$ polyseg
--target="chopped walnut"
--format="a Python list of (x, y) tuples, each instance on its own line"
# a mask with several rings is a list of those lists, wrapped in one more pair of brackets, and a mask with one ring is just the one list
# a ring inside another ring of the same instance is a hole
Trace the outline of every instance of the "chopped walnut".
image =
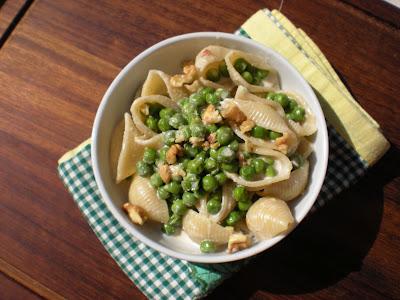
[(159, 174), (164, 183), (169, 183), (171, 179), (171, 172), (168, 165), (166, 164), (162, 164), (164, 165), (159, 166)]
[(229, 103), (229, 104), (224, 106), (221, 112), (221, 113), (224, 118), (233, 122), (239, 124), (246, 120), (246, 117), (244, 113), (233, 103)]
[(144, 223), (148, 218), (148, 217), (144, 209), (136, 205), (134, 205), (130, 203), (124, 203), (123, 206), (123, 208), (127, 213), (129, 217), (134, 224), (143, 225)]
[(178, 165), (173, 165), (169, 166), (169, 168), (170, 171), (172, 176), (180, 176), (182, 177), (186, 176), (186, 172)]
[(220, 147), (220, 144), (217, 142), (210, 144), (210, 148), (212, 149), (216, 149)]
[(255, 126), (255, 122), (249, 119), (245, 120), (245, 121), (241, 123), (240, 127), (239, 127), (241, 132), (244, 133), (251, 131), (254, 126)]
[(208, 105), (204, 112), (202, 116), (202, 120), (204, 124), (213, 124), (218, 123), (222, 121), (222, 118), (218, 111), (219, 110), (216, 110), (214, 105), (210, 104), (211, 105)]
[(190, 65), (185, 65), (183, 68), (183, 73), (185, 74), (178, 74), (171, 77), (170, 80), (171, 85), (175, 87), (183, 87), (184, 84), (188, 84), (192, 83), (195, 79), (197, 74), (197, 71), (194, 64), (188, 64)]
[(169, 149), (166, 154), (166, 160), (168, 164), (172, 164), (176, 163), (177, 159), (176, 157), (179, 156), (183, 155), (183, 150), (182, 146), (178, 144), (173, 144)]
[(190, 140), (190, 143), (194, 146), (201, 146), (204, 141), (204, 138), (196, 137), (190, 137), (189, 142)]
[(184, 84), (184, 86), (190, 93), (194, 93), (198, 91), (202, 86), (199, 80), (194, 80), (193, 83), (189, 84)]
[(240, 167), (244, 166), (246, 161), (242, 152), (239, 152), (238, 157), (239, 165)]
[(213, 144), (217, 142), (217, 137), (215, 132), (210, 134), (209, 134), (207, 138), (207, 141), (211, 144)]
[(201, 145), (204, 150), (208, 150), (210, 147), (210, 143), (208, 141), (204, 141), (206, 142), (202, 142), (204, 143)]
[(283, 135), (275, 140), (275, 144), (278, 148), (278, 150), (284, 153), (287, 153), (288, 148), (288, 144), (289, 137), (287, 132), (286, 131)]
[(227, 250), (228, 253), (233, 253), (243, 249), (245, 249), (251, 246), (251, 240), (249, 236), (242, 233), (233, 233), (229, 238)]

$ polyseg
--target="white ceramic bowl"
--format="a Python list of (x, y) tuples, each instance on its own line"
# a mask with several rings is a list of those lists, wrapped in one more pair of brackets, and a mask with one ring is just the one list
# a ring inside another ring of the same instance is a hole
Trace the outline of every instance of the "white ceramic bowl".
[(129, 109), (136, 90), (144, 81), (150, 69), (160, 69), (170, 74), (179, 73), (182, 60), (191, 59), (203, 48), (209, 45), (218, 45), (250, 52), (261, 55), (267, 58), (272, 66), (277, 69), (280, 75), (283, 90), (290, 90), (301, 94), (308, 102), (316, 116), (318, 132), (316, 133), (314, 145), (315, 151), (311, 158), (311, 171), (308, 187), (304, 195), (297, 200), (290, 203), (291, 209), (297, 224), (306, 216), (319, 194), (326, 172), (328, 156), (328, 139), (326, 125), (323, 113), (316, 97), (310, 86), (290, 63), (274, 51), (254, 41), (231, 34), (215, 32), (201, 32), (176, 36), (163, 41), (149, 48), (134, 58), (118, 75), (114, 80), (103, 97), (95, 118), (92, 134), (92, 161), (96, 181), (102, 197), (112, 213), (127, 231), (143, 243), (170, 256), (194, 262), (211, 263), (219, 263), (243, 259), (264, 251), (284, 238), (288, 233), (260, 242), (245, 250), (232, 254), (224, 252), (209, 254), (200, 253), (198, 245), (194, 243), (185, 235), (174, 237), (163, 235), (160, 229), (160, 225), (148, 225), (140, 227), (132, 224), (125, 213), (121, 208), (122, 204), (127, 201), (127, 190), (116, 185), (112, 179), (109, 164), (109, 150), (112, 131), (117, 123)]

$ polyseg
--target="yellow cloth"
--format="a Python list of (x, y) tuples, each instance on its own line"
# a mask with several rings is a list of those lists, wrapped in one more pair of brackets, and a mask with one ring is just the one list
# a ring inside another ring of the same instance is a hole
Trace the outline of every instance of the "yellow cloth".
[(315, 90), (325, 114), (326, 118), (369, 166), (377, 162), (390, 146), (388, 142), (380, 131), (378, 123), (362, 109), (343, 84), (334, 70), (320, 50), (308, 36), (302, 30), (297, 28), (282, 14), (278, 11), (270, 11), (266, 9), (257, 12), (242, 25), (242, 29), (253, 39), (275, 50), (288, 59), (306, 79)]

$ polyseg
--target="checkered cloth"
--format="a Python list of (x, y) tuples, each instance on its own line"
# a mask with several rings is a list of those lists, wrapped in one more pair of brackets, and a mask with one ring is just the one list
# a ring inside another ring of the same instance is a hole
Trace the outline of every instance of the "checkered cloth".
[[(90, 151), (91, 147), (90, 143), (83, 147), (67, 160), (62, 160), (58, 167), (59, 174), (61, 178), (86, 218), (91, 227), (108, 252), (127, 275), (142, 292), (150, 299), (190, 299), (203, 297), (224, 280), (230, 276), (249, 260), (222, 264), (195, 264), (170, 257), (156, 251), (142, 243), (132, 236), (121, 226), (108, 209), (101, 197), (94, 178), (91, 162)], [(368, 165), (362, 161), (359, 156), (336, 131), (332, 126), (328, 125), (328, 130), (330, 145), (330, 150), (327, 174), (319, 196), (313, 210), (324, 205), (328, 201), (352, 184), (364, 174)], [(246, 36), (245, 31), (241, 30), (236, 33)]]

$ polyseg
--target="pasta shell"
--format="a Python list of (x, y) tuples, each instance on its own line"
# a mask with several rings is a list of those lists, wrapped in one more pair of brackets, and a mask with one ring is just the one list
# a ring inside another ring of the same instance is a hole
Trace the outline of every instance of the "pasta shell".
[(183, 88), (175, 87), (171, 85), (170, 80), (171, 76), (159, 70), (150, 70), (146, 79), (143, 85), (142, 90), (141, 96), (160, 95), (169, 96), (172, 100), (176, 101), (182, 98), (187, 96), (187, 91)]
[[(231, 50), (225, 57), (225, 61), (231, 78), (233, 82), (237, 85), (241, 85), (247, 88), (251, 92), (262, 92), (273, 91), (279, 89), (279, 79), (278, 72), (274, 69), (266, 62), (264, 58), (257, 55), (252, 54), (236, 50)], [(254, 85), (250, 84), (245, 80), (242, 77), (236, 70), (234, 67), (234, 62), (239, 58), (243, 58), (247, 61), (252, 65), (256, 67), (262, 69), (270, 71), (268, 75), (261, 83), (261, 85)]]
[(149, 219), (155, 221), (163, 223), (167, 223), (169, 217), (168, 206), (166, 201), (161, 199), (157, 197), (156, 190), (150, 185), (149, 179), (142, 177), (138, 175), (135, 175), (130, 186), (129, 191), (129, 202), (140, 207), (144, 209)]
[(210, 81), (206, 79), (206, 75), (207, 71), (211, 68), (218, 68), (220, 62), (223, 61), (228, 52), (232, 50), (230, 49), (219, 46), (211, 45), (203, 49), (199, 52), (195, 59), (195, 66), (198, 71), (199, 75), (199, 80), (202, 85), (216, 89), (219, 88), (223, 88), (229, 90), (233, 88), (234, 84), (230, 78), (222, 78), (218, 83)]
[(284, 93), (294, 100), (301, 106), (305, 109), (305, 121), (301, 123), (299, 123), (289, 119), (288, 122), (290, 126), (293, 130), (298, 136), (309, 136), (313, 134), (317, 131), (316, 123), (316, 119), (307, 102), (299, 95), (295, 93), (291, 92), (281, 91)]
[[(114, 132), (113, 138), (111, 144), (111, 158), (112, 164), (115, 164), (116, 151), (120, 149), (115, 173), (116, 183), (119, 183), (126, 178), (131, 175), (135, 173), (136, 169), (136, 164), (141, 158), (143, 154), (144, 150), (143, 146), (139, 145), (135, 142), (135, 138), (137, 131), (133, 123), (131, 116), (127, 112), (124, 115), (123, 125), (124, 127), (123, 136), (120, 148), (116, 145), (120, 140), (121, 129), (120, 127), (122, 122), (118, 125)], [(111, 168), (114, 169), (115, 167)]]
[(296, 150), (297, 153), (301, 155), (305, 159), (309, 157), (309, 156), (313, 151), (313, 147), (311, 142), (304, 137), (302, 137), (301, 139), (300, 137), (300, 142)]
[(163, 145), (163, 136), (162, 134), (158, 134), (150, 138), (144, 137), (146, 136), (139, 136), (135, 137), (135, 142), (139, 145), (145, 147), (149, 147), (155, 149), (160, 149)]
[(197, 208), (200, 214), (207, 216), (209, 219), (216, 223), (219, 223), (225, 219), (230, 212), (234, 209), (236, 205), (236, 201), (233, 199), (232, 195), (232, 191), (234, 187), (233, 183), (228, 183), (223, 186), (222, 195), (221, 207), (220, 211), (216, 214), (212, 214), (208, 213), (207, 208), (207, 198), (205, 197), (201, 199), (200, 200), (198, 204)]
[(225, 172), (228, 178), (240, 185), (245, 186), (248, 190), (255, 191), (260, 190), (266, 186), (271, 184), (277, 182), (288, 179), (290, 175), (290, 171), (292, 170), (292, 164), (286, 155), (274, 150), (265, 148), (256, 148), (250, 151), (259, 155), (271, 157), (275, 160), (274, 167), (277, 173), (275, 177), (267, 177), (267, 176), (260, 180), (248, 181), (243, 178), (235, 173)]
[(245, 100), (258, 102), (266, 104), (270, 106), (275, 110), (277, 111), (280, 116), (284, 117), (285, 113), (281, 105), (278, 103), (269, 99), (263, 98), (249, 92), (248, 89), (240, 85), (237, 89), (234, 99), (240, 99)]
[(222, 105), (226, 105), (233, 102), (243, 112), (247, 119), (254, 121), (257, 125), (283, 134), (283, 136), (273, 141), (255, 138), (241, 132), (237, 125), (233, 126), (234, 133), (242, 139), (254, 145), (261, 147), (278, 150), (286, 154), (294, 152), (299, 142), (296, 135), (288, 126), (282, 116), (270, 106), (259, 101), (248, 101), (240, 99), (225, 99)]
[(251, 206), (246, 215), (246, 223), (250, 231), (254, 234), (257, 239), (262, 240), (269, 239), (288, 230), (294, 224), (294, 219), (288, 206), (284, 201), (274, 198), (265, 197), (258, 200)]
[(281, 199), (285, 201), (289, 201), (294, 199), (303, 193), (306, 187), (308, 181), (309, 167), (309, 163), (307, 159), (303, 165), (299, 168), (291, 172), (289, 179), (272, 184), (268, 186), (263, 190), (257, 193), (261, 196), (268, 196), (275, 197)]
[(132, 104), (130, 109), (134, 123), (137, 128), (141, 133), (141, 135), (148, 137), (154, 137), (157, 133), (148, 128), (145, 124), (142, 116), (141, 109), (144, 105), (157, 103), (165, 107), (169, 107), (177, 110), (179, 107), (177, 103), (169, 98), (161, 95), (154, 95), (150, 96), (143, 96), (134, 100)]
[(224, 227), (212, 221), (207, 217), (196, 212), (190, 209), (185, 215), (183, 219), (182, 226), (184, 232), (195, 242), (200, 243), (204, 240), (208, 240), (212, 241), (218, 245), (225, 244), (229, 241), (229, 237), (233, 232), (233, 227)]
[(123, 140), (125, 122), (123, 118), (113, 130), (111, 142), (110, 147), (110, 165), (112, 176), (112, 178), (116, 179), (117, 175), (118, 161), (121, 151)]

